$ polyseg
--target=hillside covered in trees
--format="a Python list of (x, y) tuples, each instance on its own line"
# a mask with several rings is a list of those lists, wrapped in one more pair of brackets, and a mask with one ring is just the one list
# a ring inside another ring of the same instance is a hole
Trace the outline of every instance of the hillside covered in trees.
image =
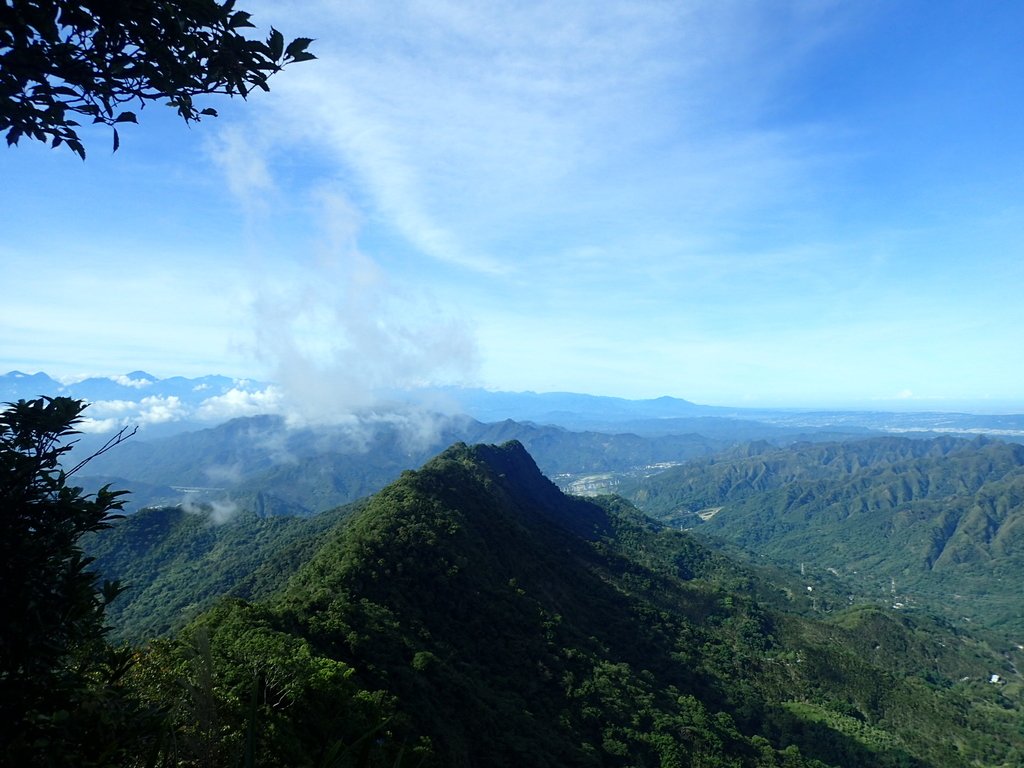
[(649, 514), (669, 524), (720, 537), (771, 559), (847, 577), (859, 592), (878, 594), (905, 607), (924, 606), (958, 620), (968, 619), (1020, 636), (1024, 631), (1020, 575), (1024, 570), (1024, 446), (985, 439), (938, 438), (929, 440), (883, 437), (860, 441), (779, 447), (755, 443), (723, 455), (694, 461), (620, 488), (624, 494)]
[(333, 426), (290, 428), (282, 417), (268, 416), (237, 418), (214, 427), (148, 440), (135, 439), (91, 462), (82, 483), (94, 489), (108, 482), (134, 490), (127, 503), (129, 512), (144, 506), (176, 504), (182, 501), (181, 487), (200, 489), (197, 499), (227, 501), (248, 507), (255, 493), (280, 513), (311, 514), (357, 500), (381, 489), (406, 469), (414, 469), (455, 442), (498, 443), (515, 439), (525, 444), (548, 475), (629, 470), (652, 463), (706, 456), (732, 445), (732, 440), (687, 433), (643, 437), (628, 433), (573, 432), (564, 428), (505, 420), (486, 424), (464, 416), (449, 417), (436, 414), (398, 415), (388, 419)]
[[(950, 624), (858, 604), (823, 619), (793, 587), (706, 549), (691, 536), (655, 522), (618, 498), (579, 499), (565, 496), (543, 476), (521, 444), (455, 446), (359, 505), (318, 518), (279, 522), (279, 531), (242, 516), (218, 528), (193, 516), (191, 541), (218, 553), (190, 575), (166, 553), (173, 548), (154, 533), (146, 540), (138, 516), (120, 524), (135, 540), (132, 559), (178, 570), (180, 582), (207, 577), (212, 593), (233, 582), (237, 596), (198, 615), (185, 628), (147, 646), (130, 678), (140, 700), (170, 711), (163, 760), (180, 764), (227, 764), (241, 754), (261, 765), (314, 765), (845, 766), (1012, 766), (1021, 761), (1022, 691), (1009, 659)], [(151, 529), (184, 530), (174, 511), (148, 511)], [(245, 561), (258, 549), (263, 567)], [(994, 686), (992, 673), (1012, 682)]]

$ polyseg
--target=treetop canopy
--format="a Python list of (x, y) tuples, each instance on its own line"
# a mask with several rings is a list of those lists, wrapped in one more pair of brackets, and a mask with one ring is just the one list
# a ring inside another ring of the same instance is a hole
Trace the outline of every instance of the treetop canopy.
[(311, 38), (296, 38), (286, 45), (282, 32), (272, 28), (266, 39), (251, 39), (242, 32), (253, 27), (249, 13), (234, 9), (234, 0), (52, 0), (6, 0), (0, 4), (0, 130), (10, 147), (26, 136), (56, 146), (64, 144), (84, 159), (86, 150), (76, 130), (82, 119), (112, 126), (114, 150), (120, 145), (116, 124), (138, 121), (132, 107), (144, 108), (150, 101), (163, 101), (188, 122), (217, 114), (213, 108), (195, 105), (194, 97), (212, 94), (246, 97), (253, 88), (268, 90), (268, 78), (289, 63), (316, 58), (306, 50)]

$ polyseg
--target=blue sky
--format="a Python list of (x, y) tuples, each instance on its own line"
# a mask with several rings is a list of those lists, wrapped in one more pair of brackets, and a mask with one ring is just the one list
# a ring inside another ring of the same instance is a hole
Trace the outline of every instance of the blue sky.
[(315, 37), (318, 61), (292, 66), (248, 102), (211, 101), (222, 117), (189, 127), (155, 104), (122, 131), (120, 151), (111, 155), (109, 130), (88, 130), (89, 160), (29, 143), (0, 152), (0, 253), (8, 286), (0, 312), (0, 368), (67, 376), (147, 370), (159, 376), (217, 373), (279, 381), (295, 396), (367, 403), (377, 388), (447, 381), (510, 390), (564, 390), (630, 397), (676, 396), (713, 405), (1024, 410), (1024, 237), (1024, 56), (1020, 48), (1024, 4), (1013, 2), (715, 2), (304, 2), (246, 3), (259, 27)]

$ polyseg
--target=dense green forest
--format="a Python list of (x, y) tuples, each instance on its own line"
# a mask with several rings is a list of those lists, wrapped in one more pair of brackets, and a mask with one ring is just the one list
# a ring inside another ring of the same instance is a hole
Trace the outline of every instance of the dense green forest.
[(1006, 632), (1015, 638), (1024, 637), (1020, 574), (1024, 571), (1024, 445), (980, 439), (939, 438), (928, 440), (882, 437), (863, 441), (778, 447), (755, 443), (721, 456), (699, 459), (619, 489), (648, 514), (673, 525), (724, 538), (749, 550), (815, 574), (830, 572), (845, 578), (859, 594), (871, 594), (908, 609), (924, 607), (958, 621), (967, 620)]
[[(764, 571), (716, 554), (689, 535), (653, 521), (619, 498), (578, 499), (565, 496), (541, 474), (524, 448), (515, 442), (498, 447), (457, 445), (357, 506), (308, 519), (240, 515), (224, 525), (178, 510), (149, 510), (97, 535), (90, 548), (111, 537), (96, 565), (159, 569), (171, 575), (163, 590), (194, 589), (199, 603), (219, 593), (236, 595), (196, 614), (187, 626), (145, 646), (128, 679), (143, 705), (165, 710), (168, 735), (157, 752), (165, 764), (228, 765), (244, 757), (259, 765), (886, 766), (1011, 766), (1020, 764), (1024, 702), (1009, 660), (954, 624), (859, 604), (841, 609), (846, 595), (821, 587), (836, 609), (827, 617), (815, 612), (797, 582), (773, 581)], [(118, 617), (129, 624), (150, 611), (160, 616), (158, 593)], [(173, 626), (171, 610), (158, 621), (135, 624), (137, 633)], [(999, 685), (988, 682), (993, 673), (1011, 682)]]
[(121, 521), (113, 529), (85, 537), (84, 544), (97, 571), (126, 585), (126, 593), (107, 607), (113, 637), (138, 643), (181, 629), (185, 623), (226, 596), (256, 599), (272, 594), (315, 551), (320, 536), (361, 505), (357, 503), (312, 517), (281, 514), (257, 494), (228, 520), (213, 521), (213, 508), (198, 507), (188, 511), (180, 507), (150, 507)]
[(134, 490), (126, 509), (181, 503), (181, 487), (199, 488), (196, 499), (226, 501), (248, 507), (256, 493), (276, 511), (292, 514), (312, 514), (366, 497), (384, 487), (406, 469), (414, 469), (453, 443), (501, 443), (515, 438), (525, 445), (546, 474), (626, 471), (652, 463), (708, 456), (731, 445), (733, 440), (686, 433), (643, 437), (626, 433), (573, 432), (562, 428), (507, 420), (487, 424), (468, 418), (425, 414), (416, 417), (416, 424), (375, 422), (353, 426), (288, 428), (280, 417), (266, 416), (239, 418), (211, 428), (150, 440), (135, 439), (91, 462), (81, 484), (92, 491), (109, 482)]
[[(2, 416), (1, 480), (7, 509), (3, 582), (9, 617), (0, 638), (0, 724), (5, 744), (3, 764), (90, 766), (733, 766), (958, 768), (1019, 765), (1024, 758), (1024, 699), (1019, 650), (924, 611), (895, 611), (849, 591), (849, 582), (834, 574), (805, 591), (805, 575), (729, 557), (676, 527), (651, 519), (618, 495), (589, 499), (566, 496), (542, 474), (522, 444), (454, 446), (363, 501), (309, 518), (259, 493), (230, 510), (221, 507), (153, 508), (117, 521), (120, 494), (105, 488), (91, 496), (66, 482), (80, 465), (61, 466), (81, 403), (58, 398), (18, 404)], [(820, 449), (847, 467), (876, 463), (887, 451), (916, 462), (986, 454), (992, 469), (1012, 468), (1015, 460), (987, 444), (966, 447), (956, 442), (858, 446), (856, 462), (834, 445)], [(937, 470), (930, 483), (963, 483)]]

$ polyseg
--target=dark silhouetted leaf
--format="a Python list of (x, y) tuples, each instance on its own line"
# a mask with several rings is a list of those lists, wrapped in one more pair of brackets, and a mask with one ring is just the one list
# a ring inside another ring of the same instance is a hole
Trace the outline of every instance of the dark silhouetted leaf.
[(267, 43), (270, 50), (270, 56), (273, 61), (279, 61), (282, 57), (284, 50), (284, 39), (283, 34), (274, 28), (272, 28), (269, 37), (268, 35)]

